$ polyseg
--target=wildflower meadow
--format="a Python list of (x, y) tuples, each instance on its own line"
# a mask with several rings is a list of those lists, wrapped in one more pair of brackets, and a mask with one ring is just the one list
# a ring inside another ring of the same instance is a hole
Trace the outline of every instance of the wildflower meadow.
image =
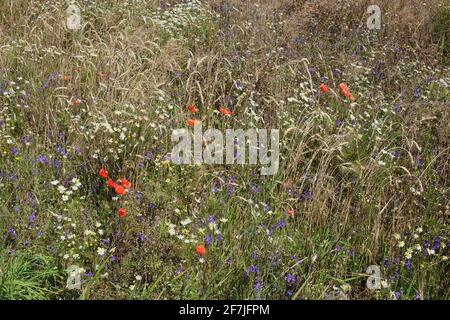
[(450, 292), (450, 3), (445, 0), (253, 0), (97, 0), (0, 0), (0, 300), (142, 299), (147, 300), (255, 300), (449, 300)]

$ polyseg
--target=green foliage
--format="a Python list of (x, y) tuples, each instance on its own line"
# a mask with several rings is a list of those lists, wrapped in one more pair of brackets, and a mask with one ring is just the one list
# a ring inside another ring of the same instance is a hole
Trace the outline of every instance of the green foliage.
[(0, 253), (0, 299), (5, 300), (43, 300), (55, 298), (58, 292), (57, 283), (61, 279), (54, 260), (51, 256), (36, 254), (25, 250), (13, 253), (7, 253), (4, 249)]

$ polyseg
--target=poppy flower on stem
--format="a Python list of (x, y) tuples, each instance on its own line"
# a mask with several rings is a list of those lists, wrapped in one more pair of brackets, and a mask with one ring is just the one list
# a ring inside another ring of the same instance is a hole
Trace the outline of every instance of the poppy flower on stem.
[(120, 182), (123, 187), (127, 189), (131, 188), (131, 181), (130, 183), (127, 179), (123, 178), (119, 180), (121, 181)]
[(345, 83), (341, 83), (339, 84), (339, 88), (340, 90), (342, 95), (346, 97), (350, 100), (353, 100), (353, 97)]
[(117, 187), (116, 186), (116, 184), (112, 179), (108, 179), (107, 183), (108, 187), (113, 188)]
[(188, 119), (186, 122), (187, 125), (193, 127), (199, 124), (200, 122), (200, 120), (196, 119)]
[(206, 249), (204, 245), (198, 245), (196, 248), (196, 253), (201, 256), (204, 256), (206, 253)]
[(188, 110), (193, 113), (195, 113), (199, 111), (199, 109), (193, 104), (191, 104), (186, 107), (187, 109)]
[(294, 209), (290, 208), (291, 209), (288, 209), (287, 213), (289, 217), (294, 217), (295, 213)]
[(108, 178), (108, 172), (103, 168), (102, 167), (99, 171), (99, 176), (104, 179)]
[(116, 194), (119, 195), (123, 195), (125, 192), (125, 190), (123, 186), (121, 185), (116, 185), (114, 189)]
[(81, 99), (77, 98), (72, 98), (71, 102), (72, 104), (72, 105), (76, 106), (80, 104), (81, 104)]
[(323, 92), (325, 94), (329, 93), (329, 89), (326, 85), (322, 83), (319, 87), (322, 93)]
[(219, 110), (220, 113), (225, 116), (229, 116), (233, 115), (233, 112), (230, 110), (223, 107), (220, 107)]
[(118, 215), (120, 218), (124, 218), (127, 214), (126, 210), (125, 209), (121, 207), (121, 208), (118, 209)]

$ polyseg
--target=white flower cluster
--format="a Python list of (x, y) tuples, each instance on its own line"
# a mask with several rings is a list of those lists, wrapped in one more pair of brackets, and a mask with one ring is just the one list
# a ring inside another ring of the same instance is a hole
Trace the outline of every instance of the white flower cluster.
[(62, 195), (62, 199), (64, 202), (68, 201), (73, 192), (78, 190), (81, 185), (80, 179), (76, 178), (71, 179), (71, 183), (70, 187), (66, 187), (63, 185), (57, 180), (52, 181), (51, 184), (58, 187), (57, 188), (58, 192)]
[(159, 8), (152, 18), (155, 24), (163, 30), (168, 33), (171, 38), (182, 38), (181, 32), (189, 27), (201, 26), (211, 21), (212, 17), (217, 16), (198, 0), (191, 0), (175, 5), (168, 9), (163, 10)]

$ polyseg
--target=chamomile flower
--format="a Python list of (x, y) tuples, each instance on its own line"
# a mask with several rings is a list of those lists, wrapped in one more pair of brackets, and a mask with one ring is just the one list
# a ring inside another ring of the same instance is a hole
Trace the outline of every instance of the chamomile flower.
[(187, 218), (185, 219), (180, 222), (182, 226), (185, 226), (191, 223), (193, 221), (189, 218)]
[(340, 286), (341, 290), (345, 293), (350, 292), (352, 289), (351, 285), (347, 283), (345, 283)]
[(410, 259), (412, 258), (412, 252), (408, 250), (409, 251), (405, 252), (405, 258), (409, 260)]
[(98, 247), (97, 250), (97, 254), (101, 256), (104, 256), (106, 252), (106, 250), (104, 248), (100, 247)]

